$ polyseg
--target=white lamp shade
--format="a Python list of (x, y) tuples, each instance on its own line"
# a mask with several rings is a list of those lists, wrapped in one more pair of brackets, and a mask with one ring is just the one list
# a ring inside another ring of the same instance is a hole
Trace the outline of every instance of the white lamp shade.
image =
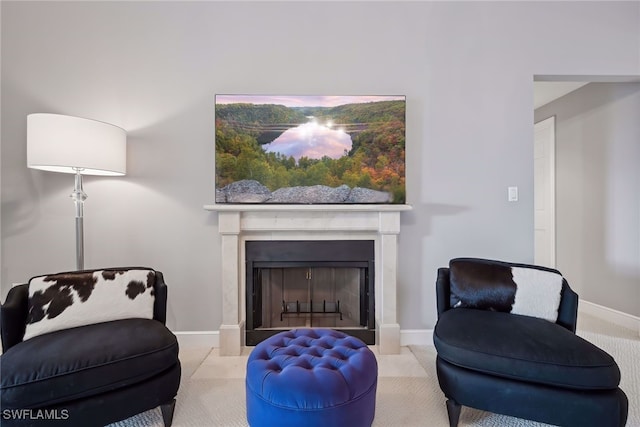
[(114, 176), (125, 175), (126, 171), (126, 131), (116, 126), (98, 121), (64, 115), (41, 113), (27, 115), (27, 167), (55, 172), (72, 173), (80, 172), (81, 174)]

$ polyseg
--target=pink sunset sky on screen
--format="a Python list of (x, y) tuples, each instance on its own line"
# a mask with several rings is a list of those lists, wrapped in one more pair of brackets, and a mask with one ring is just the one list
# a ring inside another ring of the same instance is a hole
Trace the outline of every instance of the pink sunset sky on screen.
[(372, 95), (356, 96), (334, 96), (310, 95), (306, 96), (270, 95), (216, 95), (215, 102), (219, 104), (247, 103), (254, 104), (270, 104), (283, 105), (289, 107), (331, 107), (348, 104), (398, 100), (404, 100), (405, 96), (376, 96)]

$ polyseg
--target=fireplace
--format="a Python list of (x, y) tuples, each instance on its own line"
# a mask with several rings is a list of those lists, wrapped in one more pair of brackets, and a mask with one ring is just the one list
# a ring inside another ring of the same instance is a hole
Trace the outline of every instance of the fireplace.
[(320, 327), (336, 329), (357, 337), (369, 344), (375, 344), (374, 240), (323, 240), (319, 241), (249, 241), (245, 242), (246, 272), (246, 345), (254, 345), (274, 334), (289, 329), (304, 327)]
[[(375, 344), (380, 354), (396, 354), (400, 352), (400, 327), (397, 321), (397, 284), (398, 236), (400, 232), (400, 213), (412, 208), (408, 205), (272, 205), (268, 204), (244, 205), (215, 204), (205, 206), (206, 210), (217, 212), (218, 232), (220, 248), (220, 275), (212, 280), (212, 286), (221, 287), (222, 322), (219, 326), (219, 351), (222, 356), (240, 355), (246, 343), (246, 330), (249, 325), (246, 301), (247, 297), (247, 282), (246, 243), (254, 241), (267, 242), (290, 241), (373, 241), (375, 263), (368, 268), (369, 280), (373, 280), (373, 307), (369, 309), (368, 317), (373, 310), (373, 328), (370, 319), (366, 329), (375, 333)], [(330, 271), (314, 270), (311, 274), (340, 274), (345, 271), (333, 266)], [(295, 318), (293, 305), (289, 305), (283, 318)], [(263, 270), (261, 274), (269, 274), (275, 277), (281, 273), (278, 269), (271, 271)], [(310, 311), (318, 311), (319, 300), (313, 299)], [(305, 268), (320, 268), (317, 266), (297, 266), (302, 269), (291, 274), (301, 274)], [(328, 312), (332, 307), (333, 297), (327, 297)], [(344, 296), (340, 296), (340, 311), (344, 311)], [(301, 313), (306, 309), (299, 300)], [(284, 302), (294, 303), (293, 296)], [(254, 271), (253, 266), (250, 270), (253, 278)], [(322, 314), (329, 319), (331, 314)]]

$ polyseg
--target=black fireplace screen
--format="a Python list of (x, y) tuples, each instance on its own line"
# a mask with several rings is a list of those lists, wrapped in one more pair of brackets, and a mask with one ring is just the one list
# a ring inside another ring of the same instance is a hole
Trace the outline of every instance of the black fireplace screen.
[(247, 310), (246, 339), (247, 345), (253, 345), (282, 330), (305, 327), (324, 327), (340, 330), (363, 339), (368, 344), (375, 344), (373, 277), (374, 267), (374, 241), (247, 241), (246, 246), (247, 278)]

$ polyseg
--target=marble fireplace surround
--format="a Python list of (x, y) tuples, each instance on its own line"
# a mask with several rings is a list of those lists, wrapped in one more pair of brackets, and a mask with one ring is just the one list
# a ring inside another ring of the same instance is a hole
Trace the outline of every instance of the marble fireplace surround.
[(206, 210), (218, 212), (218, 227), (221, 238), (221, 269), (220, 282), (222, 289), (222, 323), (219, 328), (220, 338), (220, 354), (229, 356), (240, 355), (245, 342), (245, 297), (246, 293), (245, 242), (257, 240), (373, 240), (375, 261), (375, 341), (381, 354), (396, 354), (400, 352), (400, 329), (397, 319), (396, 289), (397, 283), (398, 238), (400, 231), (400, 213), (411, 209), (411, 205), (319, 205), (215, 204), (203, 206)]

